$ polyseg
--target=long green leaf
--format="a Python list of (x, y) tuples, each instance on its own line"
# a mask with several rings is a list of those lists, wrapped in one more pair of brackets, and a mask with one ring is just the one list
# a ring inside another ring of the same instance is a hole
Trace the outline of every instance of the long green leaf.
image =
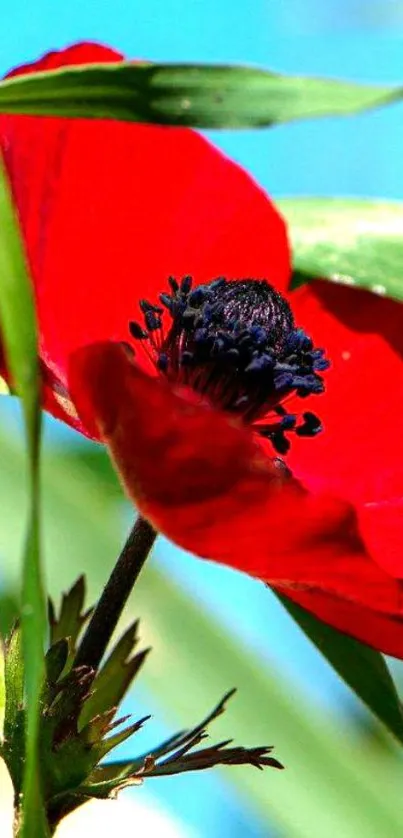
[(22, 622), (26, 697), (27, 703), (26, 738), (26, 761), (22, 810), (22, 829), (20, 834), (25, 838), (43, 838), (47, 833), (38, 780), (38, 740), (39, 698), (43, 674), (43, 648), (46, 626), (45, 600), (42, 587), (39, 542), (39, 457), (40, 435), (39, 384), (36, 329), (33, 297), (6, 177), (1, 163), (0, 168), (0, 209), (1, 229), (0, 252), (0, 314), (2, 338), (16, 390), (21, 397), (24, 415), (28, 461), (28, 486), (29, 500), (27, 533), (23, 561), (22, 606), (21, 614)]
[(293, 256), (293, 263), (298, 285), (313, 276), (322, 277), (338, 283), (367, 290), (403, 301), (403, 203), (343, 198), (312, 198), (283, 198), (277, 202), (289, 226)]
[(216, 128), (227, 127), (234, 128), (268, 126), (293, 120), (334, 115), (348, 115), (396, 102), (403, 97), (403, 89), (399, 87), (367, 85), (329, 79), (287, 76), (259, 69), (241, 66), (121, 64), (95, 65), (27, 76), (17, 76), (0, 84), (0, 110), (6, 113), (17, 113), (110, 118), (134, 121)]
[(281, 595), (276, 595), (291, 616), (343, 679), (398, 740), (403, 744), (403, 721), (402, 708), (396, 688), (386, 663), (382, 655), (351, 637), (342, 634), (320, 621), (296, 604)]

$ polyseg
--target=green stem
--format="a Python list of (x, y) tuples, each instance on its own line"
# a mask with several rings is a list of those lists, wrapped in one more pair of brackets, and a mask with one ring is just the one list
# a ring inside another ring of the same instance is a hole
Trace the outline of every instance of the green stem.
[(85, 665), (97, 670), (131, 591), (148, 556), (156, 538), (156, 533), (152, 526), (140, 516), (136, 521), (98, 602), (76, 654), (74, 665), (79, 666)]

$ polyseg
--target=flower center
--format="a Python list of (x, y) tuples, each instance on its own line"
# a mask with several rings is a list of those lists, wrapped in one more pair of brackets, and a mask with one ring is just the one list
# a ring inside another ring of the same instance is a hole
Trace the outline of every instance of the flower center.
[(170, 380), (190, 388), (208, 398), (211, 403), (227, 411), (241, 416), (246, 423), (254, 423), (265, 418), (273, 420), (256, 426), (256, 431), (270, 439), (278, 453), (286, 453), (290, 444), (285, 434), (293, 432), (301, 436), (313, 436), (321, 430), (320, 420), (312, 413), (304, 412), (300, 421), (296, 414), (287, 412), (282, 403), (292, 395), (302, 397), (322, 393), (324, 389), (323, 378), (318, 374), (329, 366), (322, 349), (314, 349), (312, 341), (301, 328), (296, 328), (289, 303), (265, 280), (250, 279), (228, 280), (221, 278), (192, 289), (192, 277), (184, 277), (180, 284), (172, 276), (169, 280), (170, 292), (160, 294), (161, 305), (155, 305), (145, 300), (139, 302), (145, 325), (132, 321), (129, 325), (132, 338), (141, 342), (157, 368)]

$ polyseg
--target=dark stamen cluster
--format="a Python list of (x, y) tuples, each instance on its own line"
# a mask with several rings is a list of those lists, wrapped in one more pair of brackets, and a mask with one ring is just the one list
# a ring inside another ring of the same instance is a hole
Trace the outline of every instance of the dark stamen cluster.
[[(270, 438), (277, 451), (284, 453), (290, 445), (284, 434), (293, 432), (301, 436), (313, 436), (321, 430), (320, 422), (314, 414), (307, 412), (299, 424), (294, 414), (288, 414), (281, 403), (293, 393), (301, 397), (323, 392), (323, 381), (319, 373), (329, 367), (323, 350), (314, 348), (311, 340), (302, 329), (296, 328), (290, 306), (280, 293), (264, 280), (248, 279), (229, 281), (223, 278), (192, 289), (192, 277), (184, 277), (180, 284), (173, 278), (169, 279), (171, 293), (161, 293), (160, 306), (143, 300), (140, 304), (145, 324), (130, 322), (131, 337), (144, 342), (156, 365), (166, 376), (207, 396), (215, 404), (225, 410), (241, 415), (245, 421), (252, 423), (274, 410), (275, 422), (257, 426), (256, 430)], [(164, 310), (170, 315), (169, 329), (165, 331)]]

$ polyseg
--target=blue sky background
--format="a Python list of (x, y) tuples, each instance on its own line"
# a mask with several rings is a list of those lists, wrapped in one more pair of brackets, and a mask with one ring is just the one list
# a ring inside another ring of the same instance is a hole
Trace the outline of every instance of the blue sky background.
[[(110, 44), (131, 57), (142, 57), (158, 61), (208, 61), (250, 63), (289, 73), (340, 76), (363, 81), (402, 82), (403, 3), (396, 0), (237, 0), (126, 0), (70, 0), (64, 3), (47, 0), (13, 0), (12, 7), (4, 2), (0, 32), (0, 72), (38, 57), (41, 53), (85, 38)], [(213, 140), (248, 169), (274, 196), (293, 194), (344, 195), (402, 198), (403, 175), (403, 107), (399, 105), (352, 119), (308, 122), (255, 132), (209, 132)], [(161, 541), (156, 559), (169, 565), (172, 573), (236, 632), (240, 632), (265, 659), (269, 656), (315, 700), (329, 707), (335, 715), (344, 713), (350, 702), (347, 692), (273, 601), (268, 617), (268, 594), (262, 586), (230, 572), (193, 560)], [(268, 838), (268, 826), (252, 820), (220, 777), (214, 775), (151, 783), (143, 793), (181, 816), (200, 838), (221, 838), (225, 835), (246, 838)], [(276, 627), (276, 646), (267, 651), (267, 620)], [(149, 708), (150, 696), (140, 696)], [(154, 736), (158, 738), (158, 724), (153, 723)]]

